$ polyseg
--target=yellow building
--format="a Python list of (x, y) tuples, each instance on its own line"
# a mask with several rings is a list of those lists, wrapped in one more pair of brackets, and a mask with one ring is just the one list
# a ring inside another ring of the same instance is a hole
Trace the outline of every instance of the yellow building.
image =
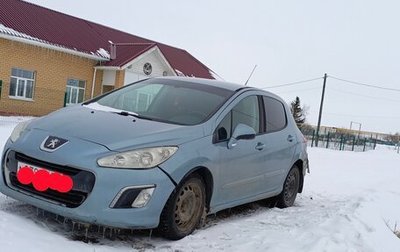
[[(203, 64), (184, 50), (139, 37), (98, 24), (64, 14), (26, 2), (17, 0), (1, 0), (0, 5), (0, 114), (43, 115), (65, 106), (78, 103), (132, 82), (150, 77), (163, 76), (175, 76), (180, 75), (207, 78), (214, 78), (215, 74)], [(136, 97), (142, 99), (146, 97)]]

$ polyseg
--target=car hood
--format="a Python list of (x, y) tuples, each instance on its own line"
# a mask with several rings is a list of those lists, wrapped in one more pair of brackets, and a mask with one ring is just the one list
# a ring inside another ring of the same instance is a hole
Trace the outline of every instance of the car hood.
[(107, 111), (97, 110), (81, 106), (74, 106), (59, 110), (32, 122), (28, 127), (48, 131), (52, 135), (63, 137), (73, 137), (96, 143), (104, 146), (111, 150), (117, 151), (132, 148), (169, 145), (176, 145), (202, 137), (204, 134), (202, 125), (192, 126), (183, 126), (136, 118), (132, 116), (125, 116)]

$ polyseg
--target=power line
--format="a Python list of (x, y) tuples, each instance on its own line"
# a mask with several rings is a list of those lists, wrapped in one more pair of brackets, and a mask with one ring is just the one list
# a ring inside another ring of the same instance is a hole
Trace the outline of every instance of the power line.
[(330, 113), (325, 113), (327, 114), (335, 116), (349, 117), (358, 118), (371, 118), (388, 119), (400, 119), (400, 117), (388, 116), (384, 116), (370, 115), (372, 116), (366, 115), (360, 115), (346, 114)]
[(323, 79), (323, 77), (319, 77), (317, 78), (310, 79), (299, 81), (293, 82), (282, 84), (272, 86), (264, 87), (263, 87), (259, 89), (275, 88), (287, 86), (291, 86), (299, 84), (313, 81), (321, 79)]
[(280, 91), (275, 92), (273, 93), (280, 94), (288, 93), (299, 92), (305, 92), (315, 90), (319, 90), (322, 88), (318, 87), (313, 87), (315, 88), (300, 89), (285, 91), (280, 92)]
[[(385, 90), (400, 92), (400, 89), (391, 88), (383, 87), (376, 85), (369, 84), (345, 79), (337, 77), (330, 75), (328, 75), (328, 78), (336, 79), (337, 80), (348, 83), (356, 85)], [(296, 85), (304, 83), (311, 82), (317, 80), (323, 79), (323, 77), (318, 77), (316, 78), (315, 78), (304, 80), (275, 85), (271, 86), (261, 87), (260, 89), (276, 88), (290, 86)]]
[(364, 97), (372, 99), (376, 100), (375, 99), (387, 101), (394, 102), (400, 102), (400, 100), (388, 99), (388, 98), (372, 96), (365, 95), (351, 92), (345, 91), (340, 90), (329, 87), (328, 89), (336, 92), (344, 93), (353, 95), (357, 96)]
[(400, 92), (400, 89), (396, 89), (392, 88), (383, 87), (375, 85), (368, 84), (354, 81), (344, 79), (336, 77), (329, 75), (328, 77), (344, 82), (345, 82), (356, 85), (370, 87), (370, 88), (374, 88), (384, 90), (386, 90)]
[[(400, 117), (392, 116), (388, 116), (370, 115), (362, 115), (348, 114), (332, 113), (328, 112), (324, 112), (324, 114), (328, 114), (334, 116), (349, 117), (353, 117), (372, 118), (389, 119), (400, 119)], [(314, 112), (318, 112), (315, 110), (310, 110), (310, 111)]]

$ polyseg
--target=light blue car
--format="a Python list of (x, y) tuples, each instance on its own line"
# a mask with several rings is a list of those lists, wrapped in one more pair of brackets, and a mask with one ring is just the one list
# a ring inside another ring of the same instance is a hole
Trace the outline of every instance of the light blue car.
[(271, 93), (254, 88), (212, 80), (173, 77), (169, 78), (155, 78), (137, 82), (79, 105), (65, 108), (43, 117), (19, 124), (12, 133), (6, 144), (2, 155), (0, 179), (0, 192), (13, 198), (76, 221), (122, 228), (157, 228), (164, 237), (171, 239), (179, 239), (189, 234), (202, 223), (208, 214), (257, 200), (273, 197), (279, 207), (293, 206), (297, 193), (301, 193), (308, 164), (305, 140), (296, 125), (288, 107), (282, 99)]

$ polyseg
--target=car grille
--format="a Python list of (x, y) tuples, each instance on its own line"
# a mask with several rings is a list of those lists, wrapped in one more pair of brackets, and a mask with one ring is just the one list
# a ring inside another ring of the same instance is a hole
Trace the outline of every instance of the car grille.
[[(6, 166), (5, 175), (9, 178), (6, 182), (11, 188), (20, 190), (29, 194), (38, 196), (43, 198), (67, 206), (65, 207), (74, 208), (80, 206), (86, 199), (93, 189), (95, 178), (94, 174), (90, 172), (74, 168), (50, 163), (32, 158), (23, 154), (12, 151), (10, 151), (7, 156), (6, 160)], [(24, 185), (18, 182), (16, 174), (18, 161), (39, 167), (41, 167), (51, 171), (56, 171), (68, 175), (73, 179), (74, 183), (73, 189), (67, 193), (62, 193), (55, 191), (49, 189), (43, 192), (40, 192), (34, 189), (32, 185)]]

